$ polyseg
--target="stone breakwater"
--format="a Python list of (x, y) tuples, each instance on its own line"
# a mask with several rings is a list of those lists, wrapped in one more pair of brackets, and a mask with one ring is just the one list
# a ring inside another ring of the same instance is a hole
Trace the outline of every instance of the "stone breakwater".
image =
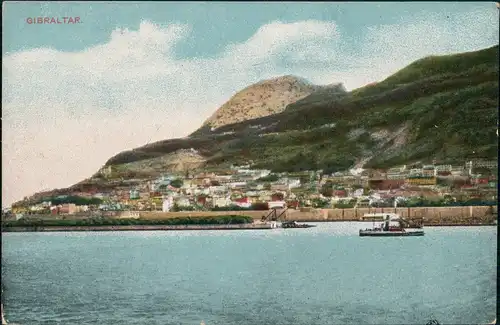
[[(371, 213), (397, 213), (402, 217), (408, 219), (417, 219), (424, 218), (424, 224), (429, 226), (434, 225), (439, 226), (493, 224), (497, 219), (497, 206), (464, 206), (462, 207), (423, 207), (401, 208), (380, 208), (336, 209), (320, 209), (304, 208), (296, 210), (290, 209), (285, 212), (286, 220), (306, 222), (328, 222), (351, 221), (360, 221), (364, 214)], [(182, 217), (220, 216), (223, 215), (246, 215), (258, 220), (269, 214), (269, 211), (196, 211), (185, 211), (183, 212), (139, 212), (140, 217), (144, 219), (160, 219)], [(277, 210), (278, 215), (284, 210)]]

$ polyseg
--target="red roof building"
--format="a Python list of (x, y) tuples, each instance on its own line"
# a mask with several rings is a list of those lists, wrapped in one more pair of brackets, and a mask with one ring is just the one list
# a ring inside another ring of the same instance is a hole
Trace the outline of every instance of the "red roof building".
[(241, 198), (233, 200), (234, 202), (241, 203), (250, 203), (250, 199), (248, 197), (245, 197)]
[(405, 184), (405, 180), (403, 179), (393, 179), (389, 180), (386, 179), (382, 180), (370, 180), (369, 182), (369, 186), (371, 189), (384, 190), (397, 189), (401, 188), (401, 186)]
[(472, 183), (475, 184), (488, 184), (489, 179), (487, 178), (489, 177), (479, 177), (481, 178), (476, 178), (472, 179)]
[(207, 201), (207, 197), (205, 196), (198, 196), (196, 199), (196, 201), (197, 203), (202, 205), (206, 205)]
[(335, 190), (333, 193), (334, 196), (339, 197), (347, 197), (347, 192), (344, 190)]

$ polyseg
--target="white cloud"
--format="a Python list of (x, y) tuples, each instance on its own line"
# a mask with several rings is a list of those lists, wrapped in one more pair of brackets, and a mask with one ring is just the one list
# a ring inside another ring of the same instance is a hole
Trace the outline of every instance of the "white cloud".
[(3, 125), (2, 132), (3, 168), (2, 201), (4, 205), (43, 189), (67, 186), (93, 174), (111, 156), (121, 151), (166, 138), (184, 136), (193, 131), (235, 92), (259, 80), (286, 74), (295, 74), (321, 84), (343, 81), (349, 89), (384, 78), (411, 62), (425, 55), (474, 50), (498, 43), (498, 12), (458, 16), (451, 21), (442, 21), (436, 18), (374, 28), (365, 32), (363, 40), (358, 41), (361, 50), (353, 53), (345, 50), (348, 40), (334, 22), (306, 21), (291, 23), (274, 22), (262, 27), (244, 43), (230, 45), (214, 58), (175, 59), (173, 55), (174, 47), (190, 33), (190, 26), (177, 24), (158, 26), (148, 22), (142, 22), (137, 31), (115, 30), (107, 43), (74, 53), (62, 52), (52, 49), (42, 48), (11, 54), (3, 58)]

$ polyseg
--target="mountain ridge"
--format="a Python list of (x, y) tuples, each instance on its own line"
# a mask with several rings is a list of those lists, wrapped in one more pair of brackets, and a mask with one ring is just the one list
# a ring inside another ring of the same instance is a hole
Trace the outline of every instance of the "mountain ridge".
[[(307, 85), (305, 92), (297, 91), (285, 106), (280, 102), (270, 114), (254, 114), (249, 118), (210, 123), (218, 119), (209, 119), (197, 130), (185, 138), (163, 140), (117, 154), (109, 159), (101, 170), (89, 179), (76, 184), (72, 189), (94, 181), (106, 184), (106, 178), (102, 170), (114, 169), (114, 173), (124, 178), (153, 176), (170, 169), (178, 171), (224, 165), (253, 162), (253, 167), (270, 169), (275, 172), (320, 169), (330, 172), (363, 166), (369, 168), (386, 168), (401, 164), (436, 159), (443, 161), (463, 161), (472, 157), (497, 158), (498, 140), (496, 133), (498, 125), (498, 45), (482, 50), (443, 56), (431, 56), (417, 60), (384, 80), (347, 92), (340, 83), (327, 86), (315, 86), (304, 82), (302, 78), (291, 76), (280, 77), (286, 87), (295, 81)], [(254, 88), (258, 83), (247, 87), (233, 96), (218, 111), (227, 105), (238, 94)], [(261, 81), (259, 87), (267, 84), (275, 78)], [(172, 161), (170, 156), (175, 156), (178, 162)]]
[[(479, 91), (487, 91), (486, 102), (482, 101), (483, 105), (492, 105), (498, 100), (498, 45), (484, 50), (448, 56), (424, 58), (416, 61), (383, 81), (376, 84), (351, 91), (348, 96), (329, 95), (317, 96), (312, 94), (288, 105), (284, 111), (271, 115), (255, 118), (221, 126), (214, 132), (205, 125), (191, 134), (188, 138), (164, 140), (133, 150), (135, 158), (127, 157), (127, 153), (121, 153), (110, 159), (106, 165), (123, 163), (129, 159), (151, 158), (180, 149), (199, 148), (203, 155), (211, 155), (213, 150), (206, 148), (209, 143), (219, 144), (223, 142), (237, 141), (244, 142), (246, 137), (254, 137), (262, 134), (315, 128), (329, 124), (336, 118), (342, 117), (345, 123), (340, 129), (352, 127), (355, 122), (346, 120), (347, 116), (351, 119), (353, 114), (369, 111), (370, 123), (373, 128), (384, 124), (384, 116), (387, 122), (402, 120), (406, 121), (412, 116), (412, 108), (416, 109), (420, 102), (414, 103), (418, 99), (439, 94), (453, 97), (453, 90), (475, 87), (482, 85), (484, 89), (475, 89)], [(451, 64), (446, 60), (451, 58), (452, 64), (451, 73), (445, 70), (435, 68), (436, 73), (428, 73), (427, 65), (435, 64), (436, 58), (446, 61), (447, 67)], [(422, 76), (409, 83), (415, 75)], [(359, 115), (360, 120), (366, 119), (366, 115)], [(425, 113), (432, 111), (426, 106)], [(438, 106), (446, 103), (436, 102)], [(497, 114), (489, 116), (495, 118)], [(470, 58), (479, 58), (474, 61)]]
[(336, 87), (338, 92), (342, 92), (342, 85), (340, 88), (337, 84), (322, 86), (313, 84), (304, 78), (299, 77), (292, 75), (283, 76), (259, 81), (239, 91), (235, 94), (209, 117), (202, 125), (215, 128), (251, 119), (272, 115), (284, 111), (289, 104), (301, 99), (318, 91), (322, 90), (324, 91)]

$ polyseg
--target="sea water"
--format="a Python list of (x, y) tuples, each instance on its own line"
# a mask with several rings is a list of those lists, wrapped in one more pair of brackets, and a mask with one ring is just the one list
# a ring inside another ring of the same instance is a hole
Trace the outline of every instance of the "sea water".
[(203, 320), (207, 325), (226, 324), (266, 325), (271, 324), (426, 324), (431, 318), (443, 323), (463, 324), (486, 323), (495, 319), (496, 297), (496, 227), (427, 227), (425, 237), (396, 237), (388, 238), (358, 237), (358, 230), (371, 226), (363, 223), (318, 223), (316, 228), (230, 231), (13, 233), (2, 233), (2, 280), (4, 288), (4, 310), (8, 321), (23, 325), (36, 324), (199, 324)]

